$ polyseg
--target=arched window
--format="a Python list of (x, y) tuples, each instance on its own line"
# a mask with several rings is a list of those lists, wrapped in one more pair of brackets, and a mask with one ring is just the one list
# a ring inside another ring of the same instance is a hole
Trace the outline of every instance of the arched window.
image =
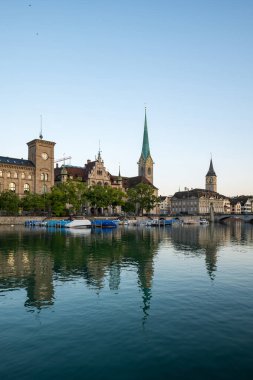
[(102, 185), (102, 182), (100, 181), (96, 184), (100, 186)]
[(27, 178), (30, 179), (32, 178), (31, 174), (28, 174)]
[(0, 177), (3, 177), (3, 172), (4, 171), (0, 170)]
[(30, 191), (30, 185), (26, 183), (25, 185), (24, 183), (24, 193), (29, 193)]
[(18, 178), (18, 173), (16, 172), (13, 173), (13, 178)]
[(48, 181), (48, 174), (46, 173), (41, 173), (41, 180), (44, 181)]
[(15, 192), (16, 191), (16, 187), (15, 182), (14, 184), (13, 182), (9, 184), (9, 190)]
[(21, 174), (21, 179), (25, 179), (25, 173), (23, 171)]
[(10, 172), (7, 172), (7, 178), (10, 178), (11, 174)]

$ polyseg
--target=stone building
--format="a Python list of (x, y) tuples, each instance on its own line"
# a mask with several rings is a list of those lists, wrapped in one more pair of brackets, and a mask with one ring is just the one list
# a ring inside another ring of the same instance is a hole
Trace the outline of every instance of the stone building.
[(53, 142), (44, 140), (41, 135), (39, 139), (35, 139), (27, 143), (28, 147), (28, 159), (22, 159), (0, 156), (0, 192), (9, 190), (15, 192), (20, 198), (29, 192), (42, 194), (49, 191), (54, 184), (54, 149), (55, 143)]
[(101, 156), (101, 151), (99, 150), (98, 154), (94, 161), (88, 160), (84, 166), (78, 166), (64, 165), (60, 167), (58, 165), (55, 169), (55, 183), (58, 184), (70, 180), (74, 180), (83, 182), (90, 186), (94, 185), (109, 186), (121, 189), (124, 191), (141, 183), (148, 184), (154, 188), (155, 196), (158, 192), (158, 190), (153, 184), (153, 167), (154, 163), (150, 153), (147, 122), (146, 110), (145, 108), (144, 128), (142, 148), (140, 158), (138, 162), (138, 176), (130, 177), (121, 176), (120, 169), (118, 175), (112, 175), (106, 168), (103, 160)]
[(171, 204), (172, 214), (193, 215), (199, 215), (210, 214), (211, 204), (215, 213), (225, 213), (225, 205), (227, 205), (228, 198), (227, 197), (216, 192), (204, 189), (192, 189), (192, 190), (176, 192), (173, 196), (171, 200)]

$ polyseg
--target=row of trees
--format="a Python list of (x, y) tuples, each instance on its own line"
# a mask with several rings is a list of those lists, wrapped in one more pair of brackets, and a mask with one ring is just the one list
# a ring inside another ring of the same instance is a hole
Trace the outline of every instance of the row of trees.
[(89, 207), (95, 215), (101, 210), (109, 210), (114, 213), (117, 206), (121, 206), (122, 211), (127, 213), (131, 212), (138, 215), (142, 215), (144, 210), (148, 213), (153, 209), (158, 202), (158, 198), (153, 193), (153, 188), (146, 184), (139, 184), (135, 187), (130, 189), (126, 193), (121, 190), (107, 186), (105, 187), (97, 185), (88, 188), (84, 183), (78, 182), (70, 181), (53, 187), (50, 193), (40, 194), (29, 193), (20, 199), (14, 192), (8, 191), (0, 193), (0, 210), (1, 214), (12, 215), (24, 213), (39, 214), (43, 213), (52, 214), (58, 216), (62, 216), (79, 213), (84, 213)]

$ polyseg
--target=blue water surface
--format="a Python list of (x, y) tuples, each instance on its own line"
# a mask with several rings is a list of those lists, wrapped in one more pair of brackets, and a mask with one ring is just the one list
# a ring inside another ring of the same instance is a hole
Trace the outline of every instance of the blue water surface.
[(73, 231), (0, 227), (0, 379), (7, 379), (228, 379), (253, 379), (253, 225), (235, 223), (230, 225), (184, 226), (157, 228), (120, 227), (107, 231)]

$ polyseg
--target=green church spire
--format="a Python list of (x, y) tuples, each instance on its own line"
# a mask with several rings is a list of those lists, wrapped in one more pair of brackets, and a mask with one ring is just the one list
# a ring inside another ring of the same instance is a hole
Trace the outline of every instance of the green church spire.
[(145, 161), (147, 158), (150, 154), (149, 142), (148, 133), (147, 123), (146, 110), (146, 106), (145, 108), (145, 112), (144, 129), (143, 139), (142, 150), (142, 155)]

